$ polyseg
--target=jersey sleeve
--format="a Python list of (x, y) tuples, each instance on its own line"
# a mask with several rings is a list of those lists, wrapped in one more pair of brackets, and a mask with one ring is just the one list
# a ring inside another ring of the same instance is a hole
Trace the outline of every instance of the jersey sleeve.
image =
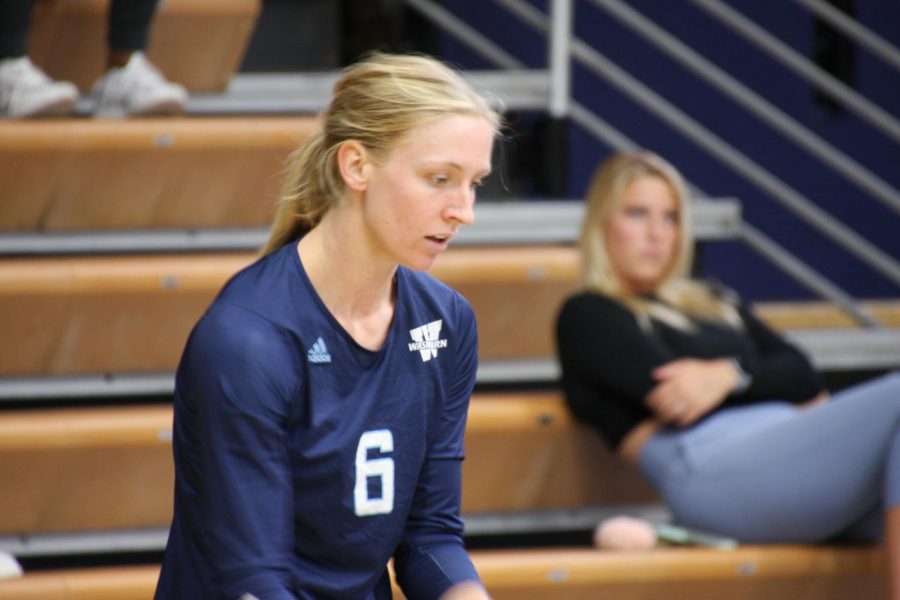
[(461, 460), (464, 454), (463, 443), (469, 400), (475, 385), (478, 362), (478, 342), (475, 316), (469, 304), (461, 296), (456, 295), (458, 313), (457, 328), (459, 340), (454, 363), (449, 375), (442, 384), (446, 399), (440, 411), (429, 453), (429, 458), (452, 458)]
[(447, 398), (437, 422), (437, 434), (420, 473), (415, 496), (401, 543), (395, 553), (395, 568), (400, 586), (409, 600), (425, 600), (436, 599), (453, 585), (465, 581), (480, 581), (463, 544), (460, 514), (461, 490), (461, 464), (463, 457), (463, 439), (470, 396), (474, 387), (477, 368), (477, 335), (474, 315), (468, 303), (458, 297), (461, 314), (459, 322), (460, 343), (456, 362), (447, 385)]
[(462, 522), (460, 518), (461, 474), (461, 461), (452, 459), (433, 459), (426, 462), (421, 474), (413, 507), (408, 517), (406, 530), (403, 539), (396, 552), (394, 564), (398, 582), (408, 600), (429, 600), (438, 598), (453, 585), (465, 581), (480, 581), (463, 544), (462, 535)]
[(755, 356), (742, 357), (742, 366), (752, 377), (752, 385), (737, 399), (780, 399), (798, 402), (809, 400), (825, 388), (824, 384), (820, 376), (803, 353), (766, 325), (745, 307), (741, 307), (740, 313), (745, 325), (747, 333), (753, 341), (757, 352)]
[(227, 305), (215, 308), (201, 320), (191, 336), (178, 374), (175, 431), (176, 468), (182, 478), (186, 525), (200, 545), (201, 550), (224, 597), (238, 598), (248, 594), (261, 600), (295, 598), (289, 591), (288, 572), (293, 544), (293, 495), (286, 428), (291, 398), (297, 398), (300, 368), (290, 343), (277, 328), (264, 319), (241, 308)]

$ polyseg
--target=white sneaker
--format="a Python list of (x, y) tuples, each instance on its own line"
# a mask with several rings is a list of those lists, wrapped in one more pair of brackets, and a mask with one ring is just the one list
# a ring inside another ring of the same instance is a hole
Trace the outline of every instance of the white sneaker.
[(0, 580), (5, 579), (9, 579), (23, 576), (23, 570), (21, 566), (13, 555), (4, 551), (0, 551)]
[(95, 115), (101, 117), (120, 117), (134, 115), (171, 114), (184, 112), (188, 97), (187, 91), (181, 85), (169, 82), (162, 75), (145, 57), (142, 52), (134, 52), (125, 66), (111, 69), (95, 83), (92, 93), (96, 102)]
[(64, 81), (54, 81), (30, 61), (26, 55), (22, 57), (0, 60), (0, 115), (15, 118), (68, 114), (74, 110), (79, 94), (74, 84)]

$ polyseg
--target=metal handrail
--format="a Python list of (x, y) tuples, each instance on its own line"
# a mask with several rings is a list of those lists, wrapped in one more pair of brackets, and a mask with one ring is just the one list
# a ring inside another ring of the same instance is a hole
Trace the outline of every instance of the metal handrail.
[[(552, 28), (548, 35), (550, 40), (548, 58), (551, 81), (549, 103), (547, 110), (550, 115), (557, 118), (567, 117), (571, 97), (569, 40), (571, 35), (572, 7), (572, 0), (555, 0), (551, 7), (553, 14), (551, 18)], [(446, 30), (483, 57), (497, 66), (506, 69), (521, 69), (526, 65), (507, 52), (501, 47), (482, 35), (474, 28), (446, 9), (428, 0), (406, 0), (408, 4), (417, 10), (425, 17)]]
[(814, 14), (834, 27), (863, 47), (867, 48), (874, 55), (893, 66), (896, 70), (900, 71), (900, 50), (872, 31), (846, 15), (841, 11), (822, 0), (792, 0), (796, 3), (804, 7)]
[(486, 38), (465, 22), (446, 9), (428, 0), (406, 0), (406, 2), (434, 23), (438, 24), (488, 60), (500, 67), (508, 69), (522, 68), (524, 64), (499, 46)]
[(569, 42), (571, 37), (573, 13), (572, 0), (557, 0), (551, 4), (551, 26), (548, 60), (551, 77), (551, 98), (548, 112), (551, 117), (561, 119), (568, 115), (571, 96), (571, 66)]
[(628, 151), (640, 149), (640, 145), (608, 122), (577, 101), (573, 101), (570, 107), (570, 117), (577, 123), (598, 139), (610, 147), (620, 151)]
[(741, 225), (740, 237), (748, 245), (809, 289), (823, 297), (828, 298), (845, 310), (859, 323), (871, 328), (883, 328), (883, 324), (860, 308), (857, 302), (847, 293), (832, 282), (817, 272), (756, 228), (745, 221)]
[[(601, 118), (579, 102), (572, 100), (570, 104), (569, 118), (606, 145), (619, 151), (630, 151), (639, 149), (642, 147), (607, 121)], [(685, 181), (686, 185), (691, 196), (695, 198), (710, 196), (690, 181)]]
[[(569, 117), (580, 126), (610, 147), (620, 151), (628, 151), (640, 149), (640, 145), (606, 121), (573, 99), (570, 103), (570, 112)], [(690, 181), (684, 181), (691, 196), (695, 198), (710, 196)]]
[(900, 286), (900, 263), (835, 218), (783, 181), (767, 171), (754, 161), (643, 84), (618, 67), (608, 59), (579, 40), (573, 42), (573, 55), (639, 103), (714, 155), (754, 184), (770, 194), (783, 205), (802, 217), (807, 223), (829, 236), (844, 248), (884, 275), (896, 284)]
[(494, 0), (498, 5), (502, 6), (532, 28), (546, 34), (549, 26), (546, 18), (539, 10), (532, 6), (519, 0)]
[(593, 4), (602, 9), (654, 45), (666, 51), (669, 56), (727, 95), (738, 104), (759, 117), (862, 189), (881, 201), (900, 215), (900, 191), (785, 113), (771, 103), (664, 30), (636, 10), (620, 0), (592, 0)]
[[(805, 197), (645, 86), (582, 41), (574, 37), (571, 46), (572, 56), (618, 87), (633, 99), (664, 120), (786, 206), (862, 260), (900, 285), (900, 265), (891, 257), (842, 224)], [(756, 249), (767, 248), (766, 256), (781, 257), (779, 266), (791, 272), (806, 272), (801, 281), (809, 288), (841, 306), (850, 305), (848, 312), (862, 324), (871, 327), (880, 327), (879, 322), (858, 310), (848, 294), (824, 278), (787, 251), (762, 235), (754, 236), (752, 232), (745, 236)], [(638, 144), (573, 100), (570, 105), (570, 116), (595, 136), (618, 149), (632, 149)], [(546, 35), (550, 28), (547, 17), (536, 8), (520, 0), (494, 0), (529, 26)]]
[[(571, 55), (626, 94), (688, 137), (800, 216), (808, 223), (833, 239), (844, 248), (900, 286), (900, 263), (833, 217), (783, 181), (771, 174), (755, 162), (649, 88), (634, 78), (580, 39), (573, 37)], [(520, 0), (499, 0), (504, 6), (516, 4), (516, 13), (524, 17), (528, 24), (544, 33), (548, 30), (547, 18), (536, 9)]]
[(689, 0), (713, 16), (749, 41), (763, 50), (805, 79), (817, 85), (822, 91), (897, 142), (900, 142), (900, 122), (889, 113), (826, 72), (732, 8), (717, 0)]

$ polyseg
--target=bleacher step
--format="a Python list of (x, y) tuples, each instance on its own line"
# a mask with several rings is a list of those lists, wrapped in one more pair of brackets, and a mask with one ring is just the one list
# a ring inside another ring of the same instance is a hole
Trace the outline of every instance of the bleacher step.
[[(169, 525), (174, 477), (171, 449), (172, 409), (170, 405), (141, 406), (108, 406), (0, 411), (0, 478), (16, 482), (17, 494), (0, 496), (0, 536), (0, 550), (19, 552), (31, 541), (46, 549), (51, 544), (74, 544), (82, 533), (82, 547), (100, 534), (116, 549), (132, 530), (145, 537), (149, 530)], [(537, 530), (543, 520), (557, 521), (568, 511), (570, 522), (580, 509), (610, 506), (658, 504), (659, 498), (634, 468), (614, 457), (592, 430), (572, 418), (558, 393), (521, 392), (498, 394), (476, 393), (470, 404), (465, 441), (468, 459), (463, 464), (462, 513), (474, 515), (473, 527), (486, 527), (486, 519), (497, 525), (500, 514), (532, 511), (528, 521), (506, 521), (507, 530), (518, 526), (520, 534)]]
[[(327, 106), (340, 73), (239, 73), (234, 76), (224, 91), (217, 93), (192, 95), (188, 104), (188, 114), (198, 115), (221, 114), (311, 114), (320, 112)], [(495, 100), (496, 107), (503, 110), (528, 111), (545, 111), (550, 102), (550, 79), (547, 71), (535, 69), (519, 71), (488, 71), (466, 70), (463, 75), (476, 90)]]
[[(632, 504), (595, 507), (580, 507), (564, 509), (524, 510), (496, 512), (468, 512), (462, 514), (465, 538), (471, 542), (484, 537), (551, 535), (579, 533), (589, 537), (592, 531), (602, 520), (616, 516), (627, 515), (662, 523), (671, 522), (671, 513), (662, 504)], [(0, 550), (21, 558), (36, 558), (145, 553), (163, 551), (168, 537), (168, 527), (60, 533), (41, 533), (22, 535), (0, 535)]]
[[(19, 343), (0, 347), (0, 377), (11, 378), (14, 386), (23, 383), (20, 378), (63, 376), (97, 377), (170, 373), (174, 370), (189, 331), (229, 276), (254, 260), (254, 253), (194, 253), (120, 256), (89, 256), (9, 258), (0, 261), (0, 329)], [(451, 249), (439, 258), (431, 273), (458, 290), (471, 302), (478, 318), (482, 382), (552, 381), (556, 378), (554, 334), (555, 315), (564, 299), (578, 288), (578, 251), (572, 246), (548, 245), (517, 246), (463, 246)], [(863, 329), (821, 325), (830, 331), (787, 330), (823, 370), (900, 368), (900, 332), (897, 328)], [(871, 311), (897, 311), (884, 302), (873, 305)], [(797, 310), (806, 311), (809, 303), (801, 303)]]
[[(148, 57), (171, 80), (181, 83), (193, 91), (223, 90), (239, 67), (252, 34), (262, 5), (261, 0), (167, 0), (160, 2), (152, 24), (148, 46)], [(45, 0), (36, 4), (29, 34), (29, 54), (52, 78), (72, 81), (83, 91), (89, 91), (93, 83), (104, 72), (107, 50), (108, 0), (55, 1)]]
[(80, 119), (6, 122), (0, 130), (0, 231), (26, 233), (57, 231), (267, 226), (271, 221), (273, 208), (281, 188), (286, 156), (318, 125), (313, 117), (197, 118), (184, 117), (131, 120), (92, 120)]
[[(269, 227), (248, 227), (226, 228), (177, 228), (134, 230), (118, 230), (0, 232), (0, 255), (51, 256), (55, 255), (211, 251), (255, 251), (266, 242)], [(577, 240), (585, 205), (579, 200), (550, 200), (540, 201), (483, 199), (476, 206), (476, 223), (461, 228), (453, 246), (541, 244), (574, 244)], [(721, 198), (698, 200), (692, 206), (692, 216), (698, 240), (702, 242), (736, 237), (740, 231), (740, 205), (736, 200)]]
[[(768, 600), (796, 600), (800, 598), (839, 600), (883, 597), (883, 559), (879, 549), (870, 547), (805, 546), (749, 546), (730, 551), (695, 548), (654, 550), (645, 552), (619, 553), (582, 549), (486, 550), (471, 552), (473, 561), (493, 600), (583, 600), (587, 598), (602, 598), (606, 600), (656, 600), (660, 598), (689, 598), (693, 600), (720, 600), (724, 598), (764, 598)], [(24, 577), (0, 582), (0, 600), (150, 600), (160, 571), (158, 565), (75, 569), (27, 573)], [(401, 600), (405, 597), (395, 585), (394, 597)]]

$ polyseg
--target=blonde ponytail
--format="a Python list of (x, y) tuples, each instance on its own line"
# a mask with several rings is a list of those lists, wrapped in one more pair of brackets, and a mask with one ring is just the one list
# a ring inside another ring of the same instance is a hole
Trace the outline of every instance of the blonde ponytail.
[(291, 154), (289, 167), (283, 192), (276, 209), (273, 223), (268, 240), (262, 250), (263, 255), (270, 253), (301, 236), (316, 226), (343, 188), (342, 182), (337, 172), (334, 157), (337, 147), (327, 145), (324, 131), (320, 129), (315, 132), (296, 150)]

